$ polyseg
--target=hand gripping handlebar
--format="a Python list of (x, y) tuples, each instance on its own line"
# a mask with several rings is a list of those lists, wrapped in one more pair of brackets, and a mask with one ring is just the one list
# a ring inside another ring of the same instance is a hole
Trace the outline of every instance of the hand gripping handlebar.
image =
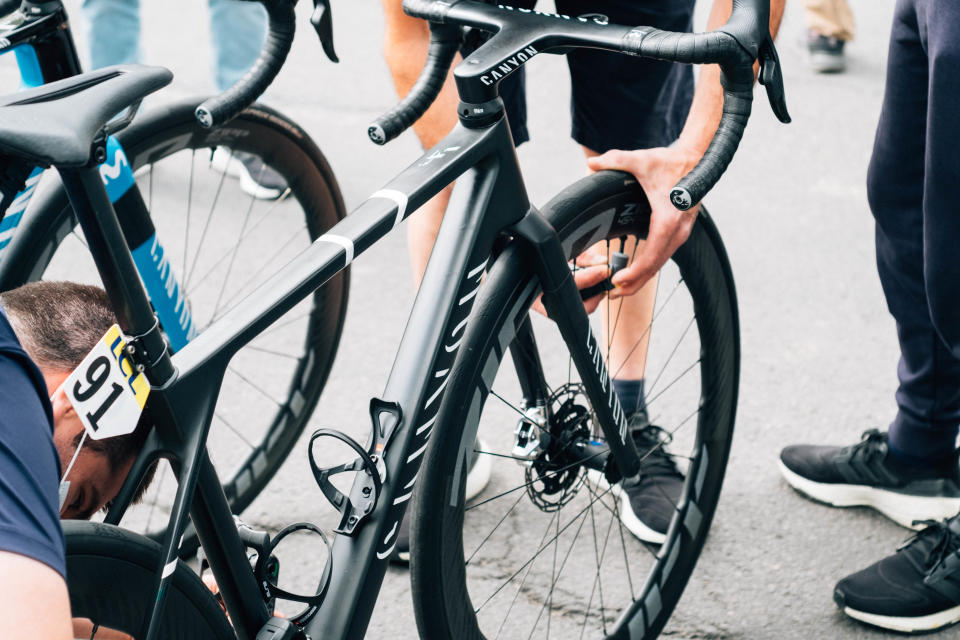
[(196, 118), (203, 127), (208, 128), (222, 124), (236, 116), (245, 108), (254, 102), (266, 89), (276, 76), (283, 64), (290, 49), (295, 33), (295, 18), (294, 7), (296, 0), (245, 0), (249, 1), (260, 1), (267, 10), (269, 23), (267, 36), (259, 57), (249, 71), (233, 86), (224, 92), (203, 102), (195, 111)]
[[(423, 114), (438, 94), (459, 43), (456, 32), (460, 26), (469, 26), (498, 33), (482, 48), (498, 47), (498, 34), (510, 32), (512, 36), (503, 38), (503, 52), (518, 42), (534, 46), (538, 52), (554, 50), (561, 52), (577, 46), (599, 48), (648, 58), (698, 64), (716, 63), (720, 66), (723, 91), (723, 110), (718, 129), (700, 162), (671, 189), (670, 200), (677, 209), (686, 210), (702, 199), (718, 180), (730, 162), (738, 146), (751, 111), (754, 79), (753, 64), (759, 58), (761, 65), (760, 82), (764, 84), (775, 114), (782, 122), (789, 122), (778, 59), (769, 30), (769, 0), (734, 0), (730, 19), (719, 29), (706, 33), (676, 33), (643, 26), (631, 28), (577, 18), (560, 20), (534, 12), (509, 11), (465, 0), (404, 0), (403, 8), (410, 15), (431, 21), (431, 51), (428, 62), (410, 93), (400, 104), (369, 127), (368, 132), (375, 142), (382, 144), (396, 136)], [(470, 89), (469, 78), (457, 77), (460, 90)]]

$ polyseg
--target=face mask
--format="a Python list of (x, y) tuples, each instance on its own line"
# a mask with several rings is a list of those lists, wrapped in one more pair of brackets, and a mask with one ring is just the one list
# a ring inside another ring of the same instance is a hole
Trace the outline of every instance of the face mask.
[(78, 457), (87, 436), (87, 432), (84, 431), (83, 435), (69, 464), (61, 479), (59, 486), (59, 513), (63, 514), (63, 507), (69, 491), (70, 483), (67, 479), (67, 477)]

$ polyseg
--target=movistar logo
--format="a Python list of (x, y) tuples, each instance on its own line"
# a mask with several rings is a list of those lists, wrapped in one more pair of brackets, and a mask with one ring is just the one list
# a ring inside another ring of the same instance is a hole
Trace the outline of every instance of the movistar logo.
[(104, 185), (110, 184), (109, 182), (118, 178), (121, 174), (124, 167), (129, 167), (128, 162), (121, 148), (117, 146), (114, 151), (113, 162), (109, 164), (105, 162), (99, 166), (99, 172)]
[(480, 77), (481, 82), (486, 85), (490, 85), (500, 80), (514, 71), (539, 52), (531, 45), (503, 61), (488, 71)]

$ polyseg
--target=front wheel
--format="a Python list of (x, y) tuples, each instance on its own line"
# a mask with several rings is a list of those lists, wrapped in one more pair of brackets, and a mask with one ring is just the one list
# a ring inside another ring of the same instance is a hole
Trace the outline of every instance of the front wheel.
[[(423, 638), (651, 638), (657, 636), (674, 608), (698, 558), (717, 504), (732, 437), (739, 375), (739, 339), (736, 300), (730, 268), (718, 232), (703, 209), (691, 235), (659, 275), (649, 320), (632, 326), (615, 303), (606, 300), (606, 343), (616, 343), (618, 332), (631, 332), (637, 342), (620, 351), (645, 352), (646, 405), (650, 424), (660, 426), (662, 438), (638, 454), (644, 459), (664, 446), (686, 479), (661, 546), (634, 538), (623, 514), (630, 504), (627, 492), (606, 483), (577, 448), (603, 451), (603, 439), (566, 346), (550, 320), (528, 312), (539, 293), (538, 282), (518, 248), (508, 247), (490, 269), (450, 378), (415, 498), (411, 542), (411, 573), (418, 626)], [(557, 230), (570, 260), (598, 243), (609, 252), (647, 235), (650, 208), (639, 185), (625, 174), (606, 172), (585, 178), (558, 195), (543, 212)], [(462, 502), (467, 454), (472, 451), (490, 459), (494, 471), (486, 491), (469, 505)], [(615, 378), (622, 363), (611, 362), (609, 348), (603, 355), (610, 375)], [(540, 384), (546, 384), (539, 397), (529, 397)]]
[[(111, 525), (76, 521), (63, 521), (66, 544), (67, 576), (72, 616), (78, 637), (107, 640), (127, 636), (138, 639), (154, 601), (154, 583), (161, 556), (161, 547), (151, 540)], [(224, 613), (210, 591), (183, 562), (178, 562), (168, 587), (157, 637), (184, 640), (236, 640), (235, 635)]]

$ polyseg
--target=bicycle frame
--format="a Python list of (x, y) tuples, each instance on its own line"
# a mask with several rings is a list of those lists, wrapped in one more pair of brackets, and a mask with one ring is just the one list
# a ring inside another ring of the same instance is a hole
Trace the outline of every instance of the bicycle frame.
[[(386, 481), (375, 508), (352, 534), (335, 537), (329, 561), (334, 567), (327, 594), (305, 629), (315, 637), (352, 638), (364, 635), (403, 514), (409, 502), (465, 326), (497, 237), (505, 232), (526, 243), (545, 289), (544, 303), (571, 346), (574, 359), (618, 465), (626, 475), (635, 475), (637, 460), (616, 395), (612, 390), (578, 293), (555, 231), (529, 205), (506, 120), (501, 118), (487, 128), (458, 128), (324, 235), (171, 358), (164, 352), (147, 373), (154, 388), (148, 407), (157, 425), (106, 521), (118, 522), (147, 466), (161, 456), (171, 459), (179, 485), (164, 543), (163, 566), (157, 570), (157, 600), (144, 637), (152, 638), (188, 509), (240, 638), (253, 638), (269, 616), (253, 576), (225, 498), (204, 448), (221, 381), (232, 355), (357, 257), (452, 181), (459, 178), (450, 211), (445, 218), (382, 396), (370, 402), (373, 437), (369, 448), (383, 455)], [(128, 252), (116, 240), (123, 235), (95, 169), (60, 171), (107, 289), (126, 333), (146, 337), (157, 329)]]

